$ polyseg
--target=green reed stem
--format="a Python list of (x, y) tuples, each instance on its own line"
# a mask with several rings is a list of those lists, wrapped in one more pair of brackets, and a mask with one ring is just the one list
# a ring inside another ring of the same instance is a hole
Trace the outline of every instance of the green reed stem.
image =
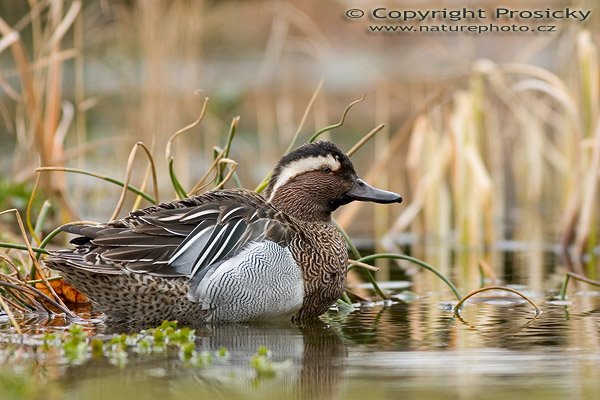
[(206, 111), (209, 98), (205, 97), (200, 114), (196, 120), (190, 124), (174, 133), (169, 139), (166, 145), (166, 158), (168, 161), (169, 173), (173, 188), (178, 198), (182, 199), (187, 197), (187, 192), (183, 187), (178, 179), (174, 170), (174, 158), (172, 154), (171, 148), (173, 143), (177, 137), (193, 128), (199, 124), (204, 118)]
[(242, 188), (244, 187), (240, 179), (238, 173), (234, 171), (232, 178), (238, 188)]
[[(55, 236), (62, 232), (62, 231), (61, 227), (57, 227), (46, 236), (42, 241), (39, 246), (40, 249), (45, 249), (45, 248)], [(36, 257), (39, 261), (39, 259), (42, 253), (40, 252), (39, 251)], [(35, 271), (32, 271), (32, 279), (36, 278), (35, 277)]]
[[(338, 123), (331, 125), (325, 127), (318, 131), (309, 138), (308, 143), (314, 142), (318, 137), (324, 133), (336, 128), (342, 126), (349, 111), (354, 105), (365, 100), (366, 94), (360, 99), (358, 99), (349, 104), (344, 111), (341, 119)], [(322, 84), (322, 81), (321, 81), (306, 110), (299, 128), (295, 134), (286, 151), (285, 154), (289, 153), (293, 147), (298, 137), (305, 120), (308, 112), (311, 107)], [(267, 187), (272, 174), (272, 170), (259, 184), (255, 189), (255, 192), (260, 193)]]
[(418, 265), (423, 268), (428, 270), (433, 273), (443, 281), (452, 291), (456, 297), (460, 302), (461, 296), (458, 290), (454, 284), (445, 275), (440, 272), (435, 268), (429, 264), (417, 258), (405, 255), (390, 253), (379, 253), (364, 257), (357, 260), (356, 261), (367, 263), (373, 260), (381, 258), (390, 259), (400, 259), (408, 261)]
[(389, 296), (383, 292), (377, 283), (374, 277), (372, 272), (369, 270), (365, 270), (366, 275), (368, 280), (371, 284), (376, 293), (384, 299), (389, 299)]
[(310, 100), (306, 108), (299, 124), (296, 131), (289, 144), (284, 154), (289, 153), (295, 146), (310, 111), (311, 110), (322, 87), (325, 79), (321, 79)]
[[(340, 227), (334, 219), (333, 221), (334, 225), (335, 225), (345, 240), (348, 245), (349, 249), (353, 255), (354, 258), (358, 261), (362, 257), (360, 253), (356, 247), (352, 242), (349, 236), (344, 229)], [(371, 271), (369, 270), (365, 270), (367, 279), (372, 286), (376, 293), (384, 299), (389, 299), (389, 296), (384, 293), (379, 286), (376, 281)]]
[(322, 134), (339, 127), (342, 126), (349, 111), (354, 105), (361, 102), (365, 100), (366, 94), (360, 99), (358, 99), (349, 104), (344, 111), (341, 119), (338, 123), (324, 127), (311, 136), (308, 142), (311, 143), (315, 141)]
[(34, 228), (34, 235), (38, 237), (41, 235), (41, 232), (45, 223), (46, 219), (51, 208), (51, 203), (47, 200), (45, 200), (41, 208), (37, 218), (36, 221)]
[(570, 278), (595, 286), (600, 287), (600, 281), (593, 280), (584, 276), (571, 272), (566, 272), (565, 279), (561, 288), (559, 295), (559, 299), (565, 301), (567, 288)]
[(177, 177), (174, 170), (174, 158), (171, 157), (168, 161), (168, 166), (169, 174), (173, 188), (179, 200), (183, 199), (187, 197), (187, 193), (185, 189), (183, 187)]
[[(321, 79), (310, 100), (304, 112), (300, 122), (295, 133), (287, 147), (284, 154), (288, 154), (295, 146), (309, 113), (312, 108), (317, 97), (323, 85), (324, 80)], [(260, 193), (266, 188), (269, 182), (270, 178), (272, 174), (272, 169), (263, 179), (255, 189), (255, 192)]]
[[(94, 173), (79, 169), (62, 167), (41, 167), (36, 169), (36, 171), (60, 171), (76, 173), (90, 176), (112, 183), (121, 187), (125, 186), (125, 183), (114, 178)], [(142, 197), (149, 202), (153, 204), (157, 204), (156, 199), (147, 193), (134, 186), (128, 184), (127, 187), (128, 190)]]
[(255, 192), (260, 193), (264, 191), (268, 185), (270, 179), (272, 174), (272, 170), (259, 184), (255, 189)]
[[(5, 248), (23, 250), (27, 251), (28, 249), (29, 248), (25, 245), (16, 244), (4, 242), (0, 242), (0, 248)], [(42, 248), (35, 247), (31, 247), (32, 250), (37, 253), (48, 254), (50, 253), (46, 250)]]
[(349, 305), (352, 305), (352, 302), (347, 293), (344, 291), (342, 295), (341, 300), (345, 303)]
[(479, 281), (480, 288), (485, 286), (485, 275), (483, 269), (483, 267), (480, 262), (478, 265), (479, 275)]
[(568, 285), (570, 279), (570, 275), (571, 274), (567, 273), (563, 282), (559, 295), (559, 299), (563, 302), (566, 298), (566, 293)]
[[(230, 127), (227, 138), (226, 144), (220, 155), (223, 158), (228, 158), (231, 148), (232, 142), (236, 134), (237, 127), (239, 122), (240, 118), (239, 116), (233, 118)], [(218, 173), (216, 178), (215, 185), (218, 186), (222, 182), (224, 177), (225, 165), (218, 165), (217, 168)]]
[(230, 126), (230, 130), (229, 130), (227, 139), (223, 154), (223, 158), (228, 158), (233, 140), (236, 134), (237, 128), (238, 125), (240, 120), (240, 116), (237, 116), (233, 118), (233, 119)]
[(336, 227), (339, 231), (345, 240), (353, 256), (353, 258), (357, 260), (361, 258), (362, 256), (359, 251), (353, 243), (351, 239), (347, 233), (345, 231), (337, 222), (337, 221), (333, 220), (333, 222)]
[(223, 158), (224, 150), (217, 146), (213, 146), (212, 158), (214, 163), (216, 163), (214, 168), (216, 168), (215, 171), (215, 177), (213, 178), (213, 182), (214, 186), (218, 186), (220, 183), (220, 177), (222, 180), (221, 168), (219, 164), (218, 165), (218, 160), (222, 159)]

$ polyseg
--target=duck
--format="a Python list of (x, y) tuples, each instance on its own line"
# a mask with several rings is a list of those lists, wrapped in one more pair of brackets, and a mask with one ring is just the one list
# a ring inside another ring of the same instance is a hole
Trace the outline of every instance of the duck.
[(189, 324), (284, 320), (299, 322), (317, 318), (328, 310), (343, 294), (346, 283), (348, 252), (345, 241), (332, 219), (332, 211), (355, 200), (386, 204), (402, 202), (399, 194), (370, 186), (358, 176), (349, 157), (329, 140), (304, 144), (283, 156), (276, 165), (263, 195), (247, 189), (221, 189), (133, 211), (123, 218), (104, 223), (73, 223), (62, 226), (62, 231), (76, 235), (71, 241), (72, 248), (52, 252), (45, 261), (46, 266), (59, 272), (66, 281), (88, 297), (94, 308), (112, 322), (159, 323), (167, 319)]

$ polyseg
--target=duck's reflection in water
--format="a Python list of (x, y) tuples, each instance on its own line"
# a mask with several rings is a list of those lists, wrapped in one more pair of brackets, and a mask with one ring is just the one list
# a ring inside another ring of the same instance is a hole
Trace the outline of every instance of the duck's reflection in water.
[(301, 327), (304, 341), (304, 347), (299, 388), (300, 398), (315, 399), (334, 399), (338, 397), (341, 390), (340, 385), (345, 368), (345, 361), (348, 354), (348, 348), (339, 335), (332, 327), (328, 327), (321, 323)]
[[(187, 367), (175, 357), (146, 357), (133, 354), (128, 365), (117, 373), (114, 368), (102, 368), (104, 372), (99, 374), (98, 366), (86, 365), (70, 368), (65, 377), (71, 384), (85, 391), (81, 379), (88, 381), (107, 378), (116, 372), (119, 380), (125, 380), (124, 384), (130, 386), (139, 378), (144, 379), (144, 391), (149, 389), (148, 384), (155, 386), (152, 397), (158, 393), (177, 398), (189, 398), (192, 393), (196, 399), (200, 394), (215, 398), (318, 399), (334, 399), (339, 397), (348, 349), (335, 329), (318, 320), (301, 326), (290, 323), (276, 324), (226, 324), (194, 326), (197, 338), (196, 347), (199, 352), (206, 351), (213, 353), (224, 347), (229, 350), (229, 359), (221, 362), (215, 361), (212, 366), (203, 369)], [(273, 362), (281, 363), (274, 378), (258, 379), (249, 362), (260, 346), (266, 346), (270, 351)], [(105, 334), (128, 331), (140, 331), (136, 328), (108, 324), (102, 330)]]
[(339, 397), (340, 383), (348, 351), (347, 347), (333, 328), (329, 327), (320, 321), (316, 321), (299, 326), (292, 324), (233, 324), (210, 326), (207, 331), (197, 331), (203, 349), (215, 351), (224, 345), (230, 352), (233, 363), (244, 366), (260, 346), (264, 345), (270, 350), (275, 361), (292, 361), (281, 372), (269, 385), (269, 389), (260, 393), (265, 398), (287, 398), (332, 399)]

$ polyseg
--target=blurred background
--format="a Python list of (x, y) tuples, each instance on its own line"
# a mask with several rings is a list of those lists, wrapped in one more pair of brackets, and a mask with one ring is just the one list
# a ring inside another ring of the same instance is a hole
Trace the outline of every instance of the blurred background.
[[(321, 128), (339, 121), (346, 107), (354, 100), (367, 97), (350, 110), (343, 126), (325, 135), (346, 151), (380, 123), (386, 126), (353, 156), (356, 169), (369, 183), (402, 193), (405, 203), (389, 206), (354, 204), (339, 211), (335, 217), (362, 249), (408, 252), (428, 261), (453, 275), (459, 285), (477, 287), (481, 268), (490, 276), (511, 276), (535, 289), (554, 285), (554, 273), (569, 269), (597, 278), (599, 220), (598, 183), (600, 157), (598, 44), (600, 21), (597, 1), (345, 1), (133, 1), (0, 0), (0, 209), (26, 208), (39, 166), (76, 168), (124, 181), (130, 151), (136, 142), (145, 142), (155, 159), (162, 202), (174, 199), (164, 150), (171, 135), (196, 120), (206, 97), (210, 98), (203, 121), (173, 141), (174, 170), (187, 191), (211, 167), (214, 146), (224, 147), (232, 119), (241, 116), (229, 156), (240, 164), (236, 171), (243, 186), (254, 189), (282, 155), (300, 126), (300, 143)], [(523, 10), (572, 9), (592, 11), (587, 20), (518, 21), (525, 25), (553, 24), (558, 28), (556, 33), (369, 33), (369, 26), (383, 23), (367, 18), (349, 19), (346, 10), (379, 8), (424, 10), (465, 8), (492, 10), (498, 6)], [(72, 173), (42, 172), (32, 212), (34, 217), (48, 198), (52, 217), (46, 230), (73, 219), (108, 220), (121, 193), (118, 187), (93, 177)], [(151, 192), (147, 158), (140, 151), (133, 165), (131, 183)], [(13, 220), (3, 218), (0, 239), (7, 242), (16, 230)], [(124, 210), (147, 205), (130, 195)], [(395, 278), (394, 267), (380, 271), (379, 279)]]

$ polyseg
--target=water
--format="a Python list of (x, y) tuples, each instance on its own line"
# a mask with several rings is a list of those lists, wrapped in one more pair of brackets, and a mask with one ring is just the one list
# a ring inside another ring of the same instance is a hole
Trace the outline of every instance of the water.
[[(33, 351), (40, 342), (41, 333), (65, 327), (64, 321), (32, 321), (22, 324), (29, 332), (21, 345), (6, 323), (2, 326), (2, 350), (3, 366), (0, 382), (1, 392), (19, 398), (127, 399), (132, 398), (254, 398), (283, 399), (316, 398), (385, 399), (408, 398), (481, 399), (577, 399), (598, 398), (600, 391), (600, 294), (596, 292), (581, 292), (572, 296), (568, 305), (553, 302), (551, 294), (529, 293), (544, 312), (537, 317), (530, 305), (511, 295), (501, 292), (485, 292), (466, 304), (458, 318), (453, 314), (448, 293), (432, 293), (415, 297), (408, 303), (396, 300), (391, 305), (371, 304), (348, 314), (332, 311), (319, 323), (297, 326), (292, 324), (274, 325), (234, 324), (198, 328), (196, 345), (199, 350), (215, 351), (222, 346), (229, 348), (230, 356), (206, 368), (191, 367), (179, 359), (176, 350), (145, 356), (129, 351), (127, 362), (120, 367), (111, 364), (108, 358), (90, 359), (77, 366), (67, 362), (56, 353)], [(275, 377), (259, 378), (248, 363), (260, 345), (267, 345), (278, 368)], [(124, 328), (89, 324), (88, 329), (104, 335)], [(19, 381), (23, 387), (44, 387), (43, 391), (31, 389), (18, 392)]]

